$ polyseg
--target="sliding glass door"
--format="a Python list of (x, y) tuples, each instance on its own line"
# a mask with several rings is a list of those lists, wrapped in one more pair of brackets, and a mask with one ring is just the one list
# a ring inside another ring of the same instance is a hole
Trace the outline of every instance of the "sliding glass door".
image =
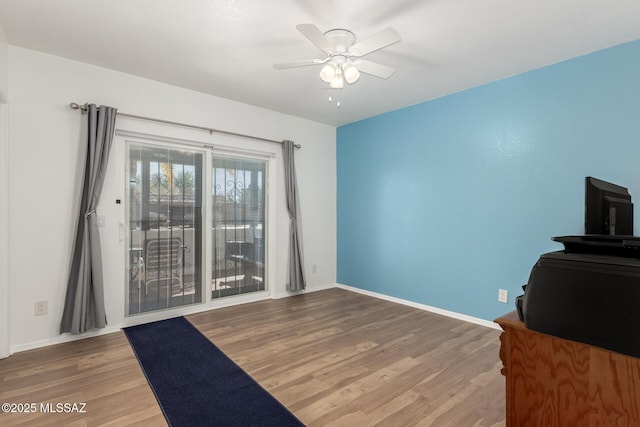
[(212, 246), (213, 252), (212, 298), (217, 298), (265, 290), (265, 241), (266, 219), (266, 160), (251, 159), (214, 155), (212, 163), (212, 192), (213, 206), (212, 225), (213, 231)]
[(154, 143), (127, 141), (127, 273), (126, 314), (133, 315), (205, 302), (203, 292), (210, 292), (212, 300), (267, 290), (265, 256), (266, 233), (267, 179), (268, 160), (237, 155), (222, 155), (175, 144)]
[(129, 315), (202, 302), (203, 265), (202, 260), (203, 248), (203, 180), (204, 152), (131, 142), (128, 145), (128, 176), (129, 180), (128, 201), (128, 276), (127, 311)]

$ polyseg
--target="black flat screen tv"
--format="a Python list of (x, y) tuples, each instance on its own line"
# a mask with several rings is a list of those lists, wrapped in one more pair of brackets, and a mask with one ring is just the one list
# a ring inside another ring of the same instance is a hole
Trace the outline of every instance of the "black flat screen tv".
[(586, 177), (585, 188), (585, 234), (619, 236), (633, 236), (633, 204), (627, 188), (592, 177)]

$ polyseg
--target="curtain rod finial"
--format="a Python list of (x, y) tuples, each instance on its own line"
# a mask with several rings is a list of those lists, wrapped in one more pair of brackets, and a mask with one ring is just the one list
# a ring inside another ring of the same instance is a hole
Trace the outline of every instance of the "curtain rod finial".
[(78, 110), (79, 109), (84, 112), (85, 111), (86, 111), (88, 106), (87, 106), (86, 102), (84, 105), (79, 105), (79, 104), (75, 102), (71, 102), (69, 105), (70, 108), (74, 110)]

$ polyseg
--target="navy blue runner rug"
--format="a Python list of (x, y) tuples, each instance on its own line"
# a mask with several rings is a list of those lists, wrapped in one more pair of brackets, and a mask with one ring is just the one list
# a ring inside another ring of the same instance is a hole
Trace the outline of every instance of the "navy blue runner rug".
[(170, 426), (176, 427), (189, 426), (272, 426), (276, 427), (305, 426), (296, 417), (229, 358), (187, 320), (183, 317), (171, 319), (125, 328), (124, 331)]

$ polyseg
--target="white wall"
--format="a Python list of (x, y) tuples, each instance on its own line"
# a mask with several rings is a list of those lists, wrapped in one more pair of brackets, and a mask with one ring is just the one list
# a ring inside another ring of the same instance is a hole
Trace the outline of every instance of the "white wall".
[(10, 352), (9, 325), (10, 325), (9, 308), (9, 267), (8, 256), (9, 250), (8, 241), (9, 225), (8, 220), (9, 186), (8, 135), (8, 109), (7, 105), (8, 83), (8, 48), (2, 27), (0, 25), (0, 359), (9, 356)]
[[(113, 106), (121, 112), (216, 128), (278, 140), (291, 139), (304, 147), (295, 153), (301, 196), (305, 260), (309, 289), (335, 285), (336, 272), (336, 184), (335, 131), (333, 127), (90, 65), (11, 46), (9, 46), (10, 145), (11, 178), (9, 195), (10, 245), (11, 349), (18, 351), (67, 339), (58, 335), (74, 233), (83, 151), (80, 143), (81, 114), (68, 108), (70, 102), (88, 102)], [(118, 240), (118, 222), (124, 218), (124, 206), (115, 204), (115, 198), (125, 198), (119, 171), (123, 164), (124, 148), (115, 146), (110, 163), (110, 169), (98, 212), (107, 218), (101, 237), (105, 255), (105, 290), (109, 331), (131, 322), (124, 318), (124, 244)], [(232, 144), (276, 153), (276, 231), (275, 235), (276, 247), (274, 295), (284, 296), (288, 247), (288, 219), (283, 193), (284, 187), (280, 146), (197, 131), (119, 118), (117, 128), (219, 144)], [(49, 301), (49, 315), (35, 317), (34, 302)], [(312, 266), (316, 266), (317, 273), (312, 273)]]
[(0, 103), (6, 103), (8, 90), (8, 46), (6, 38), (3, 30), (0, 25)]

